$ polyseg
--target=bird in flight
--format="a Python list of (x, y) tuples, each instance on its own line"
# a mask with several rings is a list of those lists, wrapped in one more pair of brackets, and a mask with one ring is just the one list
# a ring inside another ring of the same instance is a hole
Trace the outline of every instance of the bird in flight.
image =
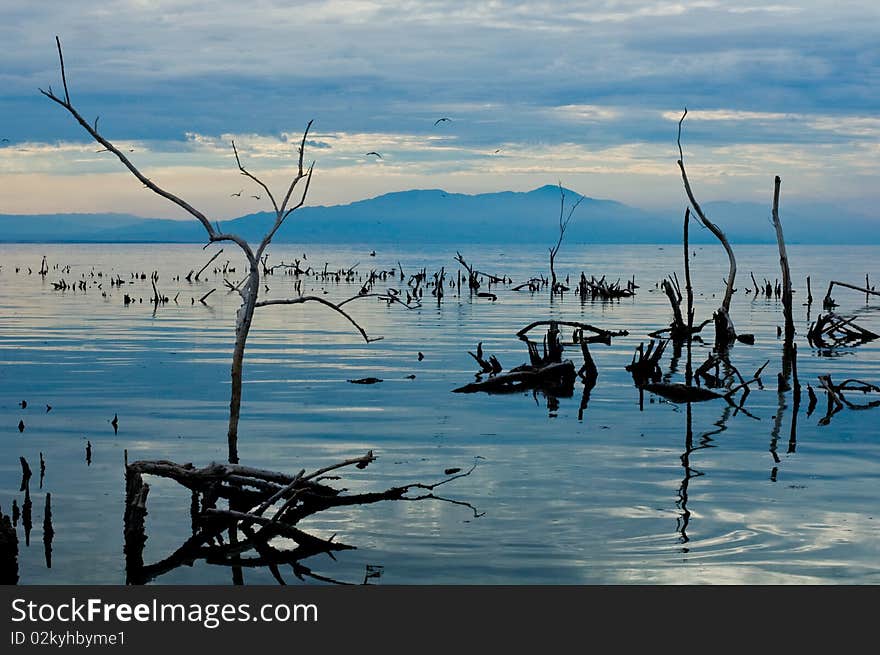
[(249, 197), (259, 200), (261, 199), (261, 196), (257, 195), (252, 195)]
[(436, 126), (442, 122), (452, 122), (451, 118), (446, 117), (442, 117), (435, 121), (434, 125)]
[(383, 158), (381, 154), (377, 152), (373, 151), (371, 151), (366, 153), (366, 156), (373, 155), (374, 155), (381, 159)]
[(243, 191), (244, 190), (238, 191), (240, 192), (230, 194), (230, 196), (240, 197), (242, 195)]

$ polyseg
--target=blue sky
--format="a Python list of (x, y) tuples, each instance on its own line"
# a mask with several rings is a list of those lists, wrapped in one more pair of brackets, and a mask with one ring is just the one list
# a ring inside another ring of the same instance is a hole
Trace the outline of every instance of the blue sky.
[(0, 200), (0, 213), (120, 211), (148, 216), (183, 217), (179, 209), (152, 195), (93, 144), (64, 111), (39, 94), (38, 87), (61, 88), (54, 37), (61, 36), (72, 98), (85, 117), (98, 116), (105, 136), (133, 150), (132, 159), (150, 177), (220, 219), (267, 208), (257, 200), (229, 195), (249, 186), (236, 172), (229, 142), (234, 138), (246, 164), (271, 184), (283, 187), (295, 163), (295, 145), (307, 121), (315, 121), (306, 157), (317, 161), (309, 204), (335, 204), (409, 188), (441, 188), (464, 193), (529, 189), (558, 181), (585, 194), (649, 208), (680, 208), (685, 201), (676, 165), (676, 123), (685, 105), (690, 110), (684, 132), (686, 164), (699, 198), (769, 202), (775, 174), (783, 177), (783, 200), (836, 202), (845, 208), (871, 212), (880, 200), (880, 50), (880, 9), (875, 2), (546, 2), (347, 1), (331, 2), (111, 0), (3, 4), (0, 8), (0, 139)]

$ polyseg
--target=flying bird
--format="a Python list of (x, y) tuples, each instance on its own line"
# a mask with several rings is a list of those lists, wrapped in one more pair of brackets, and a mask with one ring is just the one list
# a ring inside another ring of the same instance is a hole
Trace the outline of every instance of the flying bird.
[(434, 126), (436, 126), (442, 122), (452, 122), (452, 119), (451, 119), (447, 117), (442, 117), (435, 121)]
[(239, 197), (242, 195), (243, 191), (244, 190), (242, 190), (237, 193), (233, 193), (229, 195), (231, 196)]
[(259, 200), (261, 199), (261, 196), (257, 195), (252, 195), (249, 197)]
[(375, 151), (372, 151), (365, 153), (365, 156), (374, 155), (381, 159), (383, 158), (381, 154)]

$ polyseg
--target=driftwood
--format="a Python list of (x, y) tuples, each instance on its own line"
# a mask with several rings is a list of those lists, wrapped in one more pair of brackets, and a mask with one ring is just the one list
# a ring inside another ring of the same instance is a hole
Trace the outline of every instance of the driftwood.
[(455, 261), (459, 262), (468, 272), (468, 287), (471, 292), (477, 292), (481, 285), (480, 278), (484, 278), (488, 281), (489, 285), (501, 283), (506, 283), (510, 281), (506, 276), (499, 276), (482, 272), (469, 265), (463, 257), (460, 252), (456, 252)]
[(506, 373), (497, 374), (483, 381), (472, 383), (453, 389), (453, 393), (472, 393), (476, 392), (499, 393), (514, 393), (536, 388), (540, 388), (556, 395), (565, 396), (572, 395), (574, 381), (576, 377), (575, 366), (571, 360), (565, 360), (560, 362), (550, 363), (540, 367), (536, 367), (526, 364), (512, 369)]
[(588, 281), (583, 271), (576, 290), (582, 301), (599, 299), (605, 301), (631, 297), (635, 295), (635, 291), (639, 288), (634, 279), (627, 281), (625, 286), (622, 287), (619, 279), (612, 283), (608, 282), (605, 276), (597, 280), (593, 275)]
[(827, 348), (832, 347), (859, 345), (878, 338), (879, 335), (855, 324), (855, 317), (846, 318), (833, 313), (829, 313), (824, 315), (820, 314), (812, 324), (807, 333), (807, 339), (811, 346)]
[(494, 375), (501, 372), (503, 368), (495, 355), (491, 355), (487, 361), (483, 356), (482, 342), (479, 342), (477, 348), (477, 352), (475, 353), (468, 351), (468, 354), (477, 361), (481, 369), (480, 373), (487, 373), (491, 375)]
[[(212, 256), (208, 261), (199, 271), (195, 273), (194, 279), (198, 281), (200, 276), (208, 267), (223, 251), (222, 247), (221, 249)], [(191, 270), (185, 278), (187, 282), (192, 282), (193, 276), (193, 270)]]
[(823, 302), (823, 306), (827, 311), (838, 305), (831, 296), (832, 288), (836, 286), (852, 289), (866, 294), (866, 303), (868, 296), (880, 296), (880, 293), (868, 285), (868, 278), (866, 274), (866, 282), (865, 287), (861, 287), (848, 283), (834, 280), (830, 281)]
[[(673, 313), (673, 320), (668, 327), (652, 332), (648, 335), (655, 338), (662, 338), (664, 334), (668, 333), (670, 338), (675, 342), (683, 342), (695, 334), (700, 333), (705, 326), (713, 321), (709, 318), (698, 325), (693, 326), (693, 292), (688, 280), (687, 288), (689, 308), (687, 322), (683, 316), (681, 306), (683, 299), (677, 275), (673, 272), (672, 276), (663, 280), (661, 286), (670, 303)], [(686, 259), (686, 272), (689, 279), (689, 265)]]
[[(490, 377), (453, 389), (453, 393), (467, 393), (482, 392), (499, 394), (520, 392), (531, 389), (539, 389), (555, 397), (570, 397), (573, 393), (574, 380), (579, 376), (592, 387), (596, 380), (597, 370), (588, 347), (589, 343), (611, 344), (611, 337), (626, 335), (627, 331), (612, 331), (594, 327), (585, 323), (566, 321), (540, 320), (529, 324), (517, 332), (517, 337), (526, 342), (531, 361), (502, 373), (496, 359), (498, 370), (493, 372), (492, 358), (487, 362), (482, 356), (481, 343), (476, 354), (470, 353), (481, 365), (486, 373), (490, 373)], [(584, 358), (584, 363), (578, 371), (571, 360), (563, 358), (564, 345), (559, 332), (559, 325), (575, 328), (570, 345), (579, 344)], [(543, 351), (539, 349), (538, 344), (528, 338), (528, 332), (539, 326), (549, 326), (543, 341)]]
[(527, 280), (527, 281), (516, 286), (511, 289), (513, 291), (527, 290), (531, 292), (537, 292), (547, 281), (541, 277), (534, 277)]
[(661, 340), (656, 343), (652, 338), (647, 347), (641, 342), (633, 354), (631, 363), (624, 368), (630, 372), (637, 387), (642, 388), (649, 384), (658, 384), (662, 376), (659, 364), (669, 340)]
[[(144, 584), (179, 566), (192, 564), (197, 560), (232, 567), (267, 567), (279, 583), (285, 584), (278, 566), (283, 564), (292, 566), (295, 575), (302, 579), (303, 575), (328, 580), (314, 575), (300, 561), (317, 554), (348, 550), (355, 547), (312, 535), (297, 526), (302, 519), (329, 508), (371, 504), (384, 501), (408, 501), (435, 500), (468, 507), (475, 517), (483, 516), (471, 504), (434, 494), (438, 487), (470, 474), (477, 466), (430, 484), (412, 483), (389, 488), (383, 491), (347, 494), (345, 490), (329, 486), (326, 481), (338, 478), (327, 474), (347, 467), (364, 468), (377, 459), (370, 450), (367, 454), (330, 465), (307, 474), (303, 469), (294, 475), (231, 464), (214, 463), (202, 468), (166, 461), (137, 461), (126, 465), (126, 502), (124, 531), (127, 584)], [(168, 478), (191, 490), (202, 502), (193, 501), (191, 511), (192, 535), (171, 555), (156, 563), (144, 565), (143, 555), (149, 486), (142, 479), (146, 475)], [(294, 541), (295, 548), (282, 550), (271, 543), (278, 536)], [(229, 533), (230, 540), (224, 543), (221, 536)], [(252, 550), (253, 557), (241, 557)]]

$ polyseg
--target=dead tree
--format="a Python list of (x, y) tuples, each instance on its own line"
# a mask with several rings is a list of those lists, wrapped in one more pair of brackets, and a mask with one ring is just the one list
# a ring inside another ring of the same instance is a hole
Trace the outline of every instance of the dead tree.
[(728, 257), (729, 263), (729, 270), (726, 282), (725, 293), (721, 305), (715, 314), (716, 338), (716, 344), (720, 347), (727, 347), (736, 337), (736, 331), (730, 315), (730, 307), (734, 286), (737, 267), (734, 254), (729, 242), (720, 228), (708, 219), (693, 194), (683, 161), (683, 151), (681, 145), (681, 130), (682, 124), (687, 114), (686, 108), (678, 124), (678, 145), (680, 158), (677, 162), (681, 172), (685, 190), (690, 203), (702, 224), (720, 241)]
[(560, 181), (559, 185), (560, 195), (560, 208), (558, 228), (559, 234), (556, 244), (549, 249), (549, 261), (551, 277), (551, 296), (567, 289), (562, 284), (557, 281), (557, 277), (554, 266), (556, 257), (561, 246), (566, 231), (570, 223), (575, 210), (586, 196), (581, 196), (573, 205), (566, 216), (565, 211), (565, 191)]
[[(245, 168), (233, 141), (231, 145), (239, 172), (262, 190), (271, 203), (276, 219), (255, 249), (240, 235), (224, 232), (203, 213), (183, 199), (165, 189), (144, 175), (121, 149), (116, 146), (99, 132), (97, 119), (92, 123), (86, 120), (74, 106), (69, 93), (60, 39), (56, 38), (64, 95), (58, 96), (49, 86), (48, 90), (39, 89), (42, 94), (65, 109), (91, 137), (119, 160), (123, 166), (149, 190), (175, 204), (200, 222), (206, 231), (208, 243), (231, 242), (238, 246), (247, 260), (248, 271), (244, 281), (235, 289), (241, 297), (241, 305), (236, 315), (235, 338), (231, 369), (230, 407), (227, 436), (229, 461), (236, 464), (239, 460), (238, 449), (238, 431), (242, 393), (243, 363), (245, 348), (256, 308), (267, 306), (301, 304), (314, 301), (334, 311), (353, 325), (367, 343), (377, 340), (368, 336), (364, 329), (340, 305), (318, 296), (303, 296), (287, 299), (260, 301), (259, 296), (262, 287), (260, 263), (268, 246), (287, 218), (305, 203), (312, 176), (315, 162), (304, 168), (304, 151), (312, 120), (307, 124), (298, 147), (298, 163), (296, 172), (279, 202), (264, 182)], [(293, 198), (295, 191), (299, 197)]]
[(781, 182), (780, 176), (776, 176), (774, 189), (772, 211), (772, 219), (775, 230), (779, 253), (782, 276), (782, 300), (785, 325), (784, 331), (786, 347), (790, 347), (793, 342), (795, 331), (792, 312), (792, 288), (790, 271), (781, 222), (779, 216), (779, 198)]
[(468, 271), (468, 287), (471, 292), (479, 291), (480, 285), (477, 275), (472, 266), (469, 265), (464, 259), (460, 252), (457, 252), (455, 259), (458, 262)]

